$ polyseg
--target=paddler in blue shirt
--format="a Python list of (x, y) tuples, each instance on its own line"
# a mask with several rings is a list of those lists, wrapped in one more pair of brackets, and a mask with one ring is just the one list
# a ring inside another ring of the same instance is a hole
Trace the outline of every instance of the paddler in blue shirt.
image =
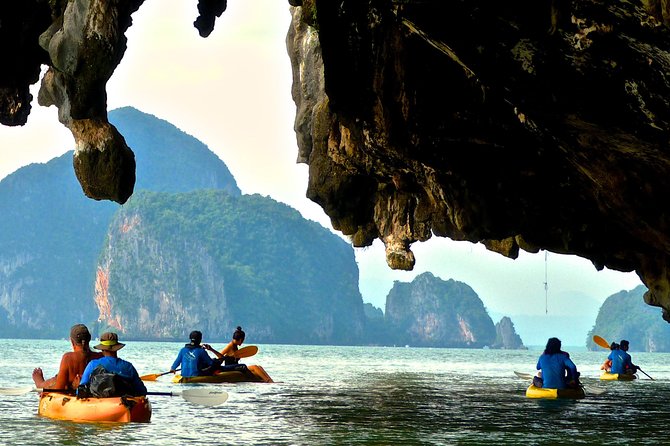
[(118, 342), (118, 334), (111, 332), (105, 332), (100, 337), (100, 343), (94, 347), (102, 352), (103, 357), (89, 362), (81, 378), (80, 386), (86, 386), (91, 380), (91, 375), (98, 366), (101, 366), (106, 372), (118, 375), (124, 379), (131, 387), (133, 396), (147, 395), (147, 390), (134, 366), (129, 362), (117, 357), (117, 351), (124, 347), (125, 344)]
[[(612, 360), (610, 359), (611, 353), (601, 366), (600, 369), (603, 370), (608, 373), (611, 373), (612, 364)], [(610, 343), (610, 348), (611, 352), (612, 352), (619, 349), (619, 344), (615, 342)]]
[(632, 364), (631, 356), (627, 353), (629, 346), (629, 341), (625, 340), (621, 340), (619, 344), (619, 349), (612, 351), (608, 357), (608, 360), (611, 360), (611, 374), (633, 374), (637, 372), (638, 368), (636, 365)]
[[(579, 374), (575, 365), (566, 352), (561, 351), (561, 341), (557, 338), (550, 338), (543, 353), (540, 357), (537, 364), (537, 369), (541, 371), (542, 387), (547, 388), (563, 389), (569, 387), (577, 387)], [(533, 380), (537, 385), (537, 381)]]
[(196, 330), (189, 333), (190, 343), (185, 345), (180, 351), (171, 368), (170, 372), (175, 373), (177, 368), (181, 365), (181, 373), (182, 377), (190, 377), (211, 375), (217, 366), (221, 364), (221, 360), (213, 360), (207, 353), (201, 344), (202, 338), (202, 333)]

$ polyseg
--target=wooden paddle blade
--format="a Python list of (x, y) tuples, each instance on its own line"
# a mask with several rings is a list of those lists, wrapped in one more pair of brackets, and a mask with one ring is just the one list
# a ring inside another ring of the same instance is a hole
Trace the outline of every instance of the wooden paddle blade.
[(597, 395), (601, 395), (607, 392), (607, 389), (599, 387), (593, 386), (588, 386), (584, 385), (583, 387), (586, 392), (590, 394)]
[(9, 395), (16, 396), (25, 394), (31, 392), (37, 392), (39, 393), (43, 392), (66, 393), (71, 394), (76, 392), (72, 389), (51, 389), (37, 388), (29, 386), (25, 387), (13, 388), (0, 388), (0, 395)]
[(150, 374), (146, 375), (140, 376), (140, 379), (143, 381), (155, 381), (163, 374)]
[(0, 395), (10, 395), (15, 396), (22, 395), (28, 393), (32, 391), (41, 391), (41, 389), (35, 389), (34, 387), (30, 386), (25, 386), (27, 387), (9, 388), (0, 388)]
[(208, 406), (214, 406), (222, 404), (228, 399), (228, 393), (224, 391), (218, 390), (196, 389), (188, 389), (181, 392), (181, 396), (187, 401), (193, 403)]
[(533, 379), (533, 375), (531, 374), (514, 371), (514, 374), (518, 377), (524, 379)]
[(239, 349), (235, 352), (233, 356), (236, 358), (244, 358), (249, 357), (255, 355), (258, 351), (258, 347), (256, 346), (247, 346)]
[(594, 335), (593, 338), (594, 343), (595, 343), (603, 348), (610, 349), (610, 344), (603, 338), (597, 335)]

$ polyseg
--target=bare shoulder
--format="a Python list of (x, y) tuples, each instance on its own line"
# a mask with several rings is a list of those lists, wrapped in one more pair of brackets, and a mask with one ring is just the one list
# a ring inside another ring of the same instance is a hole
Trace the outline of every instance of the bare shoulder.
[(74, 352), (67, 352), (62, 355), (62, 361), (71, 361), (75, 359), (76, 355), (76, 353)]

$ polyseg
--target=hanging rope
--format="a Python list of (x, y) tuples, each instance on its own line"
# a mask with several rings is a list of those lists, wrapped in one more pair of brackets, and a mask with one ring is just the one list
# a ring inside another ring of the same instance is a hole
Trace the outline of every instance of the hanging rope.
[(545, 251), (545, 279), (544, 283), (545, 293), (545, 314), (548, 314), (548, 280), (547, 271), (548, 257), (548, 253), (549, 252)]

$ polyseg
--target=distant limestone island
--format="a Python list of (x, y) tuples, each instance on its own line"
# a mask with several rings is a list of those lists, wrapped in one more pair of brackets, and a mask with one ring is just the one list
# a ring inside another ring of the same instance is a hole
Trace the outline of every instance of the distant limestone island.
[(592, 341), (593, 334), (600, 336), (609, 342), (618, 342), (624, 338), (630, 342), (630, 351), (663, 352), (670, 352), (670, 324), (661, 318), (662, 309), (645, 304), (643, 296), (647, 290), (646, 286), (641, 285), (630, 291), (621, 291), (608, 297), (602, 305), (598, 313), (594, 327), (588, 334), (586, 341), (587, 347), (591, 350), (601, 351), (604, 350)]
[(509, 317), (494, 325), (481, 300), (468, 285), (452, 280), (445, 281), (425, 272), (409, 283), (396, 282), (388, 294), (385, 312), (364, 302), (359, 290), (359, 273), (351, 244), (315, 222), (304, 219), (299, 212), (266, 196), (242, 194), (226, 165), (202, 143), (166, 121), (127, 106), (110, 112), (110, 121), (120, 129), (136, 156), (137, 180), (134, 196), (124, 205), (87, 199), (72, 172), (72, 151), (46, 163), (27, 166), (0, 180), (0, 338), (67, 338), (71, 324), (84, 322), (96, 336), (110, 328), (129, 340), (185, 340), (190, 330), (201, 329), (209, 342), (227, 341), (236, 326), (243, 326), (251, 343), (355, 345), (409, 345), (419, 347), (524, 348)]
[(495, 325), (486, 310), (482, 301), (470, 286), (452, 279), (445, 281), (427, 272), (418, 276), (410, 283), (396, 281), (387, 296), (385, 314), (368, 303), (365, 313), (369, 321), (368, 325), (372, 329), (369, 337), (381, 345), (410, 345), (414, 347), (493, 348), (498, 349), (525, 349), (521, 339), (515, 331), (511, 318), (505, 317)]

